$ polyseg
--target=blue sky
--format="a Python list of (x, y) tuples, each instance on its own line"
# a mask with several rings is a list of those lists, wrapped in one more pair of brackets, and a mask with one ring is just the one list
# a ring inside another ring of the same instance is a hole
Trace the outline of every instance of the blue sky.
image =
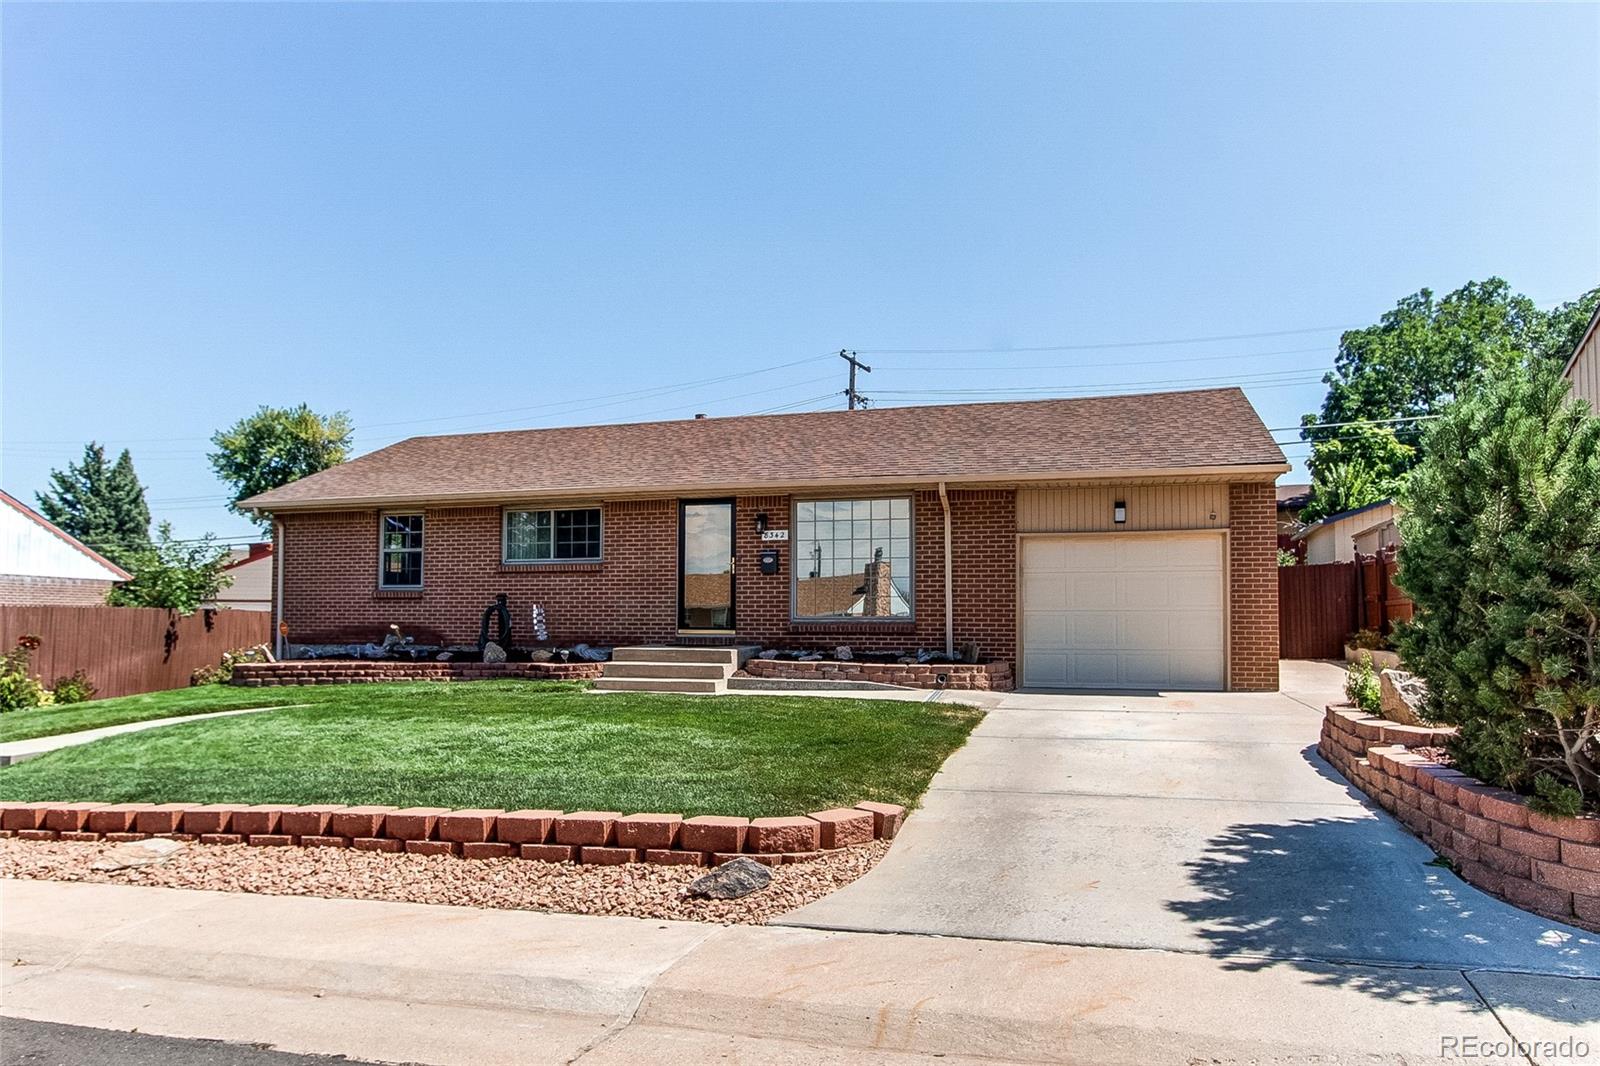
[[(888, 404), (999, 396), (931, 390), (1018, 388), (1065, 395), (1240, 380), (1270, 426), (1289, 426), (1318, 405), (1339, 328), (1369, 323), (1407, 292), (1498, 274), (1546, 306), (1600, 283), (1600, 6), (854, 6), (6, 5), (2, 15), (0, 485), (27, 500), (91, 438), (132, 450), (156, 512), (184, 534), (248, 535), (203, 459), (208, 435), (265, 402), (351, 411), (361, 451), (416, 434), (838, 405), (841, 346), (872, 352), (862, 390)], [(883, 349), (1032, 349), (1057, 351), (890, 354)], [(1220, 336), (1239, 339), (1130, 347), (1087, 347)]]

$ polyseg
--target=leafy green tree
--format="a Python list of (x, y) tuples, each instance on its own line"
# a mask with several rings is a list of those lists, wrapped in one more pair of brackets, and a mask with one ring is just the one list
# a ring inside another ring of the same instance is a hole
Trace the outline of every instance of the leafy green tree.
[(1310, 428), (1316, 424), (1378, 421), (1436, 415), (1486, 374), (1565, 362), (1600, 298), (1600, 287), (1546, 313), (1527, 297), (1514, 292), (1503, 279), (1493, 277), (1481, 282), (1471, 282), (1437, 300), (1428, 288), (1404, 298), (1375, 325), (1343, 333), (1333, 371), (1323, 379), (1329, 388), (1320, 411), (1303, 417), (1302, 438), (1314, 444), (1308, 464), (1314, 478), (1310, 504), (1314, 513), (1333, 514), (1339, 509), (1319, 498), (1332, 490), (1324, 474), (1358, 456), (1388, 496), (1418, 460), (1425, 421), (1397, 422), (1385, 428), (1343, 426), (1325, 429)]
[[(251, 518), (247, 510), (238, 507), (238, 501), (324, 470), (345, 461), (351, 448), (352, 426), (346, 411), (323, 417), (304, 404), (294, 408), (260, 407), (256, 412), (214, 435), (211, 441), (217, 450), (208, 456), (218, 476), (233, 487), (232, 511)], [(269, 529), (270, 522), (257, 518), (257, 524)]]
[(125, 568), (131, 555), (150, 547), (150, 513), (129, 452), (124, 449), (115, 463), (108, 463), (103, 446), (93, 441), (85, 446), (82, 460), (50, 473), (50, 489), (36, 496), (42, 514), (58, 527)]
[(1405, 662), (1428, 681), (1427, 716), (1460, 727), (1454, 756), (1465, 771), (1495, 784), (1538, 794), (1546, 807), (1571, 809), (1580, 795), (1592, 804), (1600, 797), (1600, 465), (1600, 422), (1583, 403), (1567, 402), (1567, 387), (1554, 360), (1543, 360), (1529, 372), (1513, 365), (1495, 372), (1428, 427), (1422, 443), (1423, 458), (1404, 488), (1399, 582), (1416, 603), (1417, 617), (1395, 634)]
[(167, 608), (186, 615), (192, 613), (233, 582), (223, 570), (229, 555), (228, 548), (216, 544), (211, 534), (198, 541), (181, 541), (173, 539), (170, 523), (163, 522), (158, 526), (156, 542), (151, 546), (133, 554), (127, 567), (134, 575), (134, 580), (115, 586), (107, 600), (114, 606)]
[(1322, 478), (1320, 490), (1314, 493), (1300, 514), (1300, 520), (1308, 524), (1329, 516), (1352, 510), (1389, 498), (1394, 490), (1395, 482), (1385, 479), (1359, 457), (1351, 457), (1327, 464), (1319, 472)]

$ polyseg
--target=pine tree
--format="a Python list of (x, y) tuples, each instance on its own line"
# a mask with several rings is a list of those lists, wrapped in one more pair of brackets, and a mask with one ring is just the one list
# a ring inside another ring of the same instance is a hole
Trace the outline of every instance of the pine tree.
[(94, 441), (85, 446), (82, 460), (50, 474), (51, 489), (36, 495), (42, 514), (57, 526), (120, 565), (126, 565), (137, 553), (150, 550), (150, 513), (129, 452), (124, 450), (114, 464), (107, 462), (104, 448)]

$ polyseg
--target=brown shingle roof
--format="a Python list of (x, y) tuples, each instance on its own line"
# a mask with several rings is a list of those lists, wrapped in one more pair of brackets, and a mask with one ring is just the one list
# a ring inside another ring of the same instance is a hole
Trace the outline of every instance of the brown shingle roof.
[(637, 492), (699, 492), (807, 485), (946, 481), (960, 483), (1163, 473), (1182, 469), (1244, 467), (1287, 469), (1283, 454), (1240, 389), (1229, 388), (1139, 395), (699, 419), (412, 438), (242, 502), (266, 510), (413, 501), (482, 500)]

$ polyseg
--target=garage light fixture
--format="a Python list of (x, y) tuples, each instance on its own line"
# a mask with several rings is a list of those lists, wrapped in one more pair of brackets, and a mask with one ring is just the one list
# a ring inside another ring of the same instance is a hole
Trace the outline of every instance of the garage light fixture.
[(1125, 502), (1121, 500), (1114, 501), (1113, 512), (1113, 519), (1115, 524), (1121, 525), (1126, 523), (1127, 515), (1127, 511)]
[(755, 517), (755, 527), (758, 533), (765, 533), (768, 528), (768, 515), (764, 512), (760, 512)]

